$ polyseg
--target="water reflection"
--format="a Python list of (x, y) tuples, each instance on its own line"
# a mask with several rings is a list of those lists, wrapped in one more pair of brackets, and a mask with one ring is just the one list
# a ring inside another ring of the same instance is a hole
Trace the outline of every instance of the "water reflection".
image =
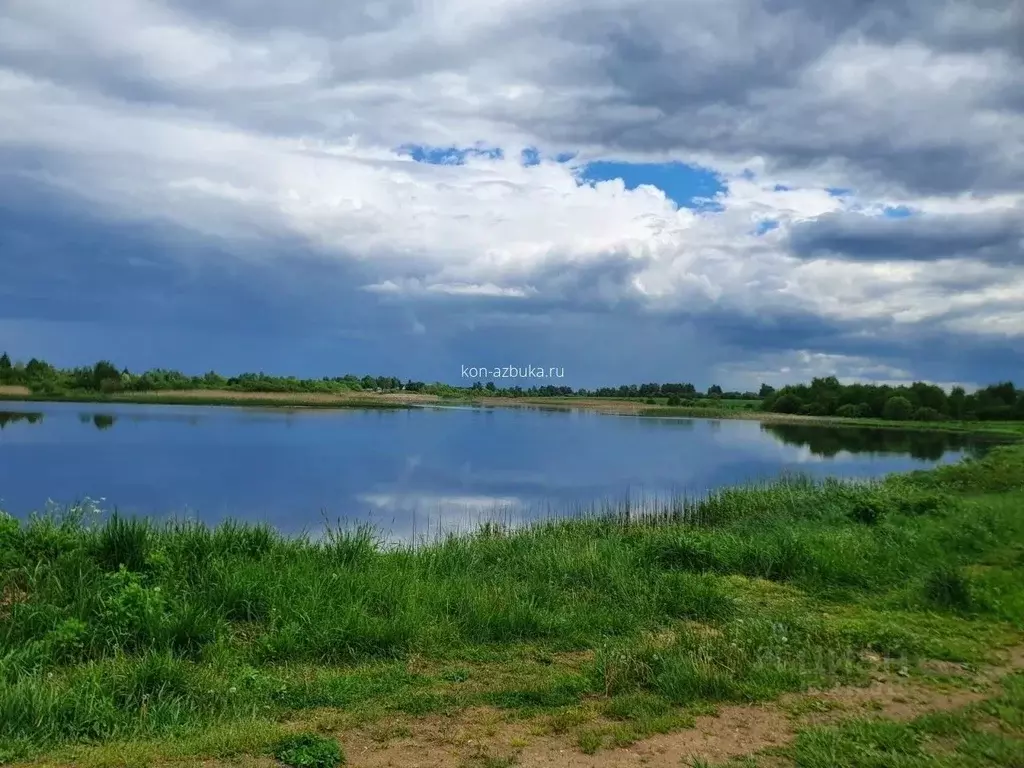
[(0, 411), (0, 429), (4, 429), (9, 424), (25, 421), (30, 424), (35, 424), (41, 422), (43, 418), (43, 413), (38, 412)]
[(754, 421), (616, 417), (580, 410), (443, 407), (402, 411), (323, 411), (124, 404), (10, 403), (2, 423), (46, 420), (39, 426), (9, 429), (0, 436), (0, 508), (19, 517), (42, 509), (49, 499), (62, 506), (84, 498), (103, 499), (126, 514), (193, 517), (211, 524), (229, 518), (266, 522), (287, 533), (322, 530), (325, 519), (372, 523), (394, 540), (414, 540), (420, 533), (469, 528), (496, 518), (517, 523), (600, 508), (610, 500), (625, 500), (641, 509), (661, 499), (701, 495), (713, 489), (766, 480), (794, 470), (817, 477), (865, 478), (922, 468), (937, 460), (954, 461), (975, 447), (964, 434), (791, 425), (762, 426)]
[(110, 414), (93, 414), (83, 413), (79, 415), (79, 421), (84, 424), (92, 423), (97, 430), (104, 430), (108, 429), (114, 425), (117, 419), (116, 415)]
[(841, 453), (907, 455), (915, 459), (930, 461), (937, 461), (950, 451), (962, 451), (973, 456), (981, 455), (994, 442), (961, 433), (952, 432), (917, 430), (905, 430), (886, 428), (842, 427), (790, 424), (762, 424), (761, 429), (786, 444), (805, 447), (818, 456), (832, 458)]

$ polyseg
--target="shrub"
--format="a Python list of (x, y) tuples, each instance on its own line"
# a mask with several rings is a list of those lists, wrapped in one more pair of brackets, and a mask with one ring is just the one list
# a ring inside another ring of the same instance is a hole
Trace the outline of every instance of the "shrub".
[(851, 404), (846, 404), (839, 407), (836, 412), (836, 416), (844, 418), (854, 418), (858, 416), (858, 406)]
[(875, 525), (890, 512), (890, 505), (882, 498), (878, 496), (868, 496), (858, 500), (850, 510), (848, 514), (849, 518), (856, 522), (868, 525)]
[(943, 494), (935, 493), (921, 493), (902, 497), (898, 500), (897, 505), (899, 512), (903, 514), (917, 516), (941, 514), (944, 510), (953, 506), (957, 503), (951, 498)]
[(301, 734), (287, 737), (278, 742), (274, 752), (275, 756), (279, 761), (295, 768), (335, 768), (345, 764), (346, 760), (344, 753), (337, 741), (312, 734)]
[(657, 404), (655, 399), (653, 398), (648, 398), (645, 400), (645, 404), (650, 405), (655, 405)]
[(918, 421), (938, 421), (943, 420), (944, 416), (940, 412), (933, 408), (929, 407), (921, 407), (913, 412), (913, 420)]
[(673, 395), (668, 398), (667, 405), (671, 407), (678, 407), (681, 403), (681, 398), (677, 395)]
[(913, 412), (913, 407), (910, 401), (904, 397), (897, 395), (891, 397), (887, 400), (883, 409), (883, 418), (890, 420), (909, 420)]
[(930, 573), (926, 579), (924, 588), (926, 600), (933, 605), (943, 608), (961, 611), (970, 610), (974, 605), (973, 593), (969, 579), (956, 568), (948, 565), (939, 567)]
[(802, 407), (802, 403), (795, 395), (789, 394), (785, 394), (778, 398), (772, 406), (772, 410), (778, 413), (793, 414), (799, 412)]

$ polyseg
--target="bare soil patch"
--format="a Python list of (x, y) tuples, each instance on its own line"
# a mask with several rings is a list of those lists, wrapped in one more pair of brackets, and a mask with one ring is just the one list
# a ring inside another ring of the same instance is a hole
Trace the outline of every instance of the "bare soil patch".
[(842, 687), (825, 691), (810, 693), (797, 697), (785, 697), (778, 702), (783, 707), (790, 705), (803, 712), (794, 718), (802, 725), (816, 725), (829, 723), (852, 716), (872, 716), (899, 721), (908, 721), (926, 713), (956, 710), (986, 698), (988, 693), (970, 690), (940, 691), (916, 682), (876, 681), (865, 687)]
[(2, 385), (0, 388), (0, 395), (9, 396), (26, 396), (31, 395), (31, 391), (28, 387), (17, 385)]
[[(676, 768), (700, 759), (714, 764), (790, 744), (800, 728), (855, 717), (873, 717), (903, 721), (928, 713), (959, 709), (994, 694), (999, 676), (1024, 667), (1024, 646), (1002, 653), (1002, 664), (971, 674), (979, 683), (988, 683), (988, 691), (939, 690), (918, 679), (885, 674), (864, 687), (847, 686), (784, 696), (776, 701), (753, 705), (722, 706), (715, 715), (697, 716), (692, 727), (643, 739), (628, 746), (584, 754), (577, 745), (575, 732), (553, 734), (535, 719), (517, 719), (509, 712), (487, 707), (471, 708), (454, 714), (421, 717), (395, 716), (357, 727), (346, 724), (345, 714), (334, 709), (309, 712), (290, 725), (298, 730), (314, 730), (337, 737), (345, 747), (348, 765), (357, 768), (473, 768), (504, 765), (526, 768), (554, 767), (577, 768)], [(224, 762), (200, 760), (167, 762), (162, 765), (240, 766), (252, 768), (277, 765), (272, 759), (253, 755)], [(585, 727), (612, 727), (616, 724), (600, 717), (586, 721)], [(942, 663), (936, 669), (953, 670)]]
[[(849, 686), (786, 696), (773, 703), (721, 707), (717, 715), (699, 716), (691, 728), (643, 739), (630, 746), (603, 750), (589, 756), (581, 752), (570, 735), (539, 735), (529, 722), (509, 720), (498, 710), (473, 709), (451, 717), (429, 717), (386, 726), (383, 732), (397, 737), (381, 739), (381, 725), (340, 734), (348, 752), (350, 766), (374, 768), (406, 766), (425, 768), (461, 768), (512, 757), (516, 766), (564, 766), (568, 768), (625, 768), (635, 766), (674, 768), (698, 758), (713, 764), (790, 743), (800, 727), (831, 722), (855, 716), (907, 721), (927, 713), (956, 710), (986, 698), (990, 693), (969, 690), (941, 691), (912, 678), (897, 677), (877, 679), (865, 687)], [(992, 669), (987, 679), (993, 682), (999, 675), (1024, 667), (1024, 646), (1005, 653), (1006, 663)], [(611, 725), (607, 722), (593, 721), (592, 726)]]

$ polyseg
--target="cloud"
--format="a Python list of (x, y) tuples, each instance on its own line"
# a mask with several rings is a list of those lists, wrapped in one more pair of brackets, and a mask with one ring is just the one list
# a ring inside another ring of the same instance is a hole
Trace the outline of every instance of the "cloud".
[(941, 214), (895, 218), (872, 216), (848, 212), (831, 213), (796, 225), (790, 230), (790, 246), (796, 254), (806, 257), (833, 255), (859, 260), (888, 261), (927, 261), (958, 258), (967, 258), (995, 264), (1024, 264), (1024, 206), (1003, 211), (974, 214)]
[(11, 322), (126, 321), (254, 333), (363, 338), (388, 352), (354, 354), (367, 365), (420, 364), (442, 372), (498, 343), (527, 359), (530, 350), (611, 384), (623, 369), (669, 379), (695, 365), (708, 378), (765, 355), (764, 364), (802, 353), (867, 376), (934, 370), (921, 346), (938, 333), (945, 349), (983, 350), (959, 359), (982, 368), (949, 380), (1019, 367), (1024, 323), (1021, 241), (1024, 204), (1024, 13), (1019, 2), (863, 2), (636, 0), (412, 3), (386, 0), (343, 12), (327, 2), (109, 0), (103, 14), (51, 0), (14, 0), (0, 9), (0, 197), (4, 218), (0, 239), (0, 313)]

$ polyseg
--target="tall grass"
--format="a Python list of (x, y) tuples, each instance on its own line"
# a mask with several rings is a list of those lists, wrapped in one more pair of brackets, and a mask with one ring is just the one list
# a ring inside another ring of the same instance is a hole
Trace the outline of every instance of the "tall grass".
[[(719, 492), (697, 500), (669, 500), (642, 511), (622, 507), (511, 531), (491, 524), (472, 536), (447, 536), (428, 545), (385, 548), (371, 529), (329, 529), (324, 537), (283, 537), (271, 528), (231, 522), (212, 528), (193, 522), (156, 523), (116, 516), (98, 522), (79, 514), (39, 516), (24, 523), (0, 516), (0, 757), (67, 742), (180, 732), (217, 719), (254, 717), (304, 706), (344, 706), (362, 698), (416, 689), (418, 678), (394, 662), (416, 655), (439, 659), (472, 657), (519, 642), (560, 650), (599, 649), (591, 670), (541, 691), (506, 691), (490, 703), (568, 702), (583, 694), (646, 691), (671, 702), (759, 697), (808, 684), (822, 674), (821, 652), (829, 655), (832, 673), (844, 671), (857, 647), (912, 648), (922, 643), (898, 627), (839, 626), (808, 617), (806, 606), (771, 610), (744, 597), (735, 579), (771, 582), (812, 600), (858, 602), (898, 593), (906, 610), (984, 613), (986, 602), (960, 582), (960, 567), (1024, 539), (1024, 519), (1014, 504), (969, 506), (970, 493), (1024, 489), (1024, 450), (1008, 446), (967, 464), (870, 483), (815, 482), (801, 478)], [(671, 643), (647, 646), (635, 639), (665, 627), (673, 630)], [(413, 711), (430, 699), (402, 699)]]

